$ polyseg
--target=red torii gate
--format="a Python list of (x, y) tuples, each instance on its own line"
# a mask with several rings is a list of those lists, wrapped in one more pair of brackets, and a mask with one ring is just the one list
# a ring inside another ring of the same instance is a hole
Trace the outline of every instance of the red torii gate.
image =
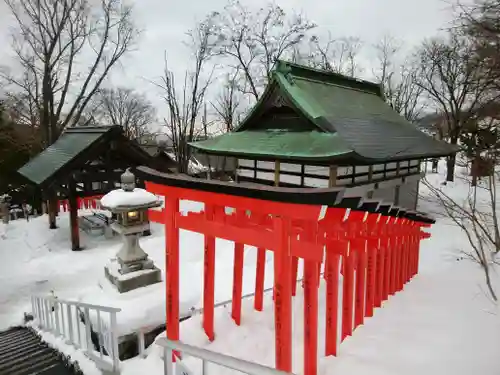
[[(420, 229), (431, 225), (433, 221), (421, 215), (373, 202), (362, 203), (360, 198), (341, 199), (342, 192), (339, 188), (319, 189), (297, 189), (225, 183), (164, 174), (145, 167), (139, 167), (135, 173), (146, 181), (146, 190), (166, 198), (163, 211), (150, 211), (150, 220), (165, 223), (167, 262), (166, 269), (167, 281), (167, 338), (179, 341), (179, 228), (205, 234), (203, 316), (203, 328), (209, 340), (214, 340), (214, 303), (215, 237), (235, 241), (235, 252), (233, 276), (232, 317), (237, 325), (241, 325), (241, 308), (244, 244), (258, 248), (254, 308), (262, 311), (263, 299), (265, 250), (274, 251), (274, 275), (275, 341), (276, 369), (292, 372), (292, 296), (296, 293), (298, 259), (304, 259), (304, 375), (317, 374), (318, 294), (321, 266), (325, 257), (326, 304), (325, 355), (337, 355), (338, 290), (340, 269), (343, 275), (342, 327), (341, 340), (345, 339), (390, 295), (400, 290), (418, 271), (419, 240), (429, 236)], [(205, 204), (205, 211), (183, 215), (179, 210), (179, 200), (199, 201)], [(230, 214), (226, 212), (226, 206), (236, 210)]]

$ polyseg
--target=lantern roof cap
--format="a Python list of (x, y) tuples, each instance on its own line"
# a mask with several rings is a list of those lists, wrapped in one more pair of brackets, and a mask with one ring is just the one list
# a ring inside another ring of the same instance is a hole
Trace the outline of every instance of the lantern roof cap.
[(100, 201), (102, 207), (112, 212), (124, 212), (138, 210), (145, 210), (151, 208), (160, 206), (161, 202), (155, 195), (141, 188), (134, 188), (129, 191), (122, 189), (116, 189), (103, 196)]

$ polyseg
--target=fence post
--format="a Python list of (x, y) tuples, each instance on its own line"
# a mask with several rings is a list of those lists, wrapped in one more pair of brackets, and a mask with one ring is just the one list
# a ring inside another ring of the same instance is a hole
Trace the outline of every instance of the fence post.
[(45, 299), (43, 301), (46, 314), (46, 328), (48, 331), (52, 331), (51, 312), (50, 310), (48, 301)]
[(138, 334), (138, 341), (139, 353), (140, 357), (144, 358), (145, 357), (144, 353), (145, 347), (145, 341), (144, 332), (142, 328), (140, 328)]
[(92, 349), (91, 333), (90, 318), (89, 313), (89, 309), (90, 308), (86, 307), (84, 308), (85, 332), (87, 348), (87, 352), (88, 354), (92, 354), (93, 348)]
[[(69, 304), (66, 305), (66, 310), (68, 321), (68, 337), (67, 344), (73, 344), (73, 327), (71, 309), (71, 305)], [(77, 323), (78, 325), (78, 320)]]
[(164, 375), (174, 375), (173, 371), (172, 356), (172, 349), (165, 347), (164, 350)]
[(57, 336), (61, 335), (59, 317), (58, 308), (58, 304), (54, 299), (53, 306), (54, 312), (55, 328), (55, 332)]
[(110, 329), (112, 353), (113, 367), (113, 371), (116, 372), (119, 370), (119, 350), (118, 346), (117, 327), (116, 313), (117, 312), (113, 311), (110, 314)]

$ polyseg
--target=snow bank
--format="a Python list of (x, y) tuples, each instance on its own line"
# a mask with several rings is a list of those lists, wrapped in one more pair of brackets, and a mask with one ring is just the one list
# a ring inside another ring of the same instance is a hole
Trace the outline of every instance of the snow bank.
[(110, 192), (101, 198), (100, 202), (102, 206), (110, 209), (114, 209), (119, 208), (125, 206), (138, 206), (142, 205), (147, 206), (158, 202), (158, 198), (153, 194), (149, 192), (144, 189), (138, 188), (134, 188), (134, 190), (130, 192), (122, 189), (117, 189)]

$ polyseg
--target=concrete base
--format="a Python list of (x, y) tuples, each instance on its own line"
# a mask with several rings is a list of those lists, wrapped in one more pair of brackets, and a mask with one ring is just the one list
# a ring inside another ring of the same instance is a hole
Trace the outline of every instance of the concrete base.
[(151, 269), (141, 270), (127, 273), (123, 275), (116, 271), (116, 268), (111, 265), (107, 265), (105, 268), (105, 275), (108, 280), (115, 286), (120, 293), (124, 293), (132, 290), (150, 285), (161, 282), (161, 270), (155, 267)]

